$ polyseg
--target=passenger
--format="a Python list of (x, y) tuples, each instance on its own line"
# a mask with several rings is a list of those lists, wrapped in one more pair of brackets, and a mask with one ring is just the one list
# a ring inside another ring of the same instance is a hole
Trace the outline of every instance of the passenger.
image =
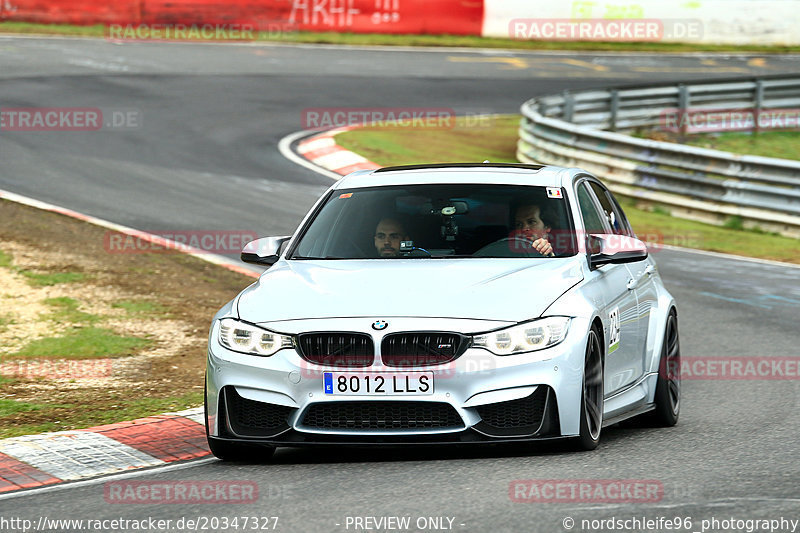
[(398, 219), (386, 217), (380, 220), (376, 227), (374, 235), (374, 245), (380, 257), (397, 257), (399, 254), (401, 241), (409, 239), (402, 223)]
[(515, 222), (515, 230), (514, 235), (532, 241), (532, 247), (543, 256), (550, 256), (554, 255), (552, 246), (548, 239), (548, 234), (552, 228), (553, 220), (548, 211), (543, 212), (540, 206), (536, 204), (528, 204), (517, 207), (514, 218)]

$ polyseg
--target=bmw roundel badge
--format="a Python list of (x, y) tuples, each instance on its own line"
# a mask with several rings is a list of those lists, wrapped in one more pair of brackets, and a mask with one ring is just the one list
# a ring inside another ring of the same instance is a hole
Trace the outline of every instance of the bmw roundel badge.
[(372, 328), (375, 330), (383, 330), (387, 328), (389, 324), (385, 321), (383, 320), (379, 320), (372, 323)]

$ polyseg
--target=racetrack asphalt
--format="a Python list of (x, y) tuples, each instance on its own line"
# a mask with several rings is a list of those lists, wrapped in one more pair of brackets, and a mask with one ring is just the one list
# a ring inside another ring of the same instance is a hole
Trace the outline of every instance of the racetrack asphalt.
[[(526, 98), (566, 89), (798, 71), (798, 56), (595, 54), (483, 51), (343, 49), (338, 47), (140, 43), (120, 45), (98, 40), (0, 37), (0, 107), (91, 107), (138, 110), (143, 121), (137, 129), (96, 132), (0, 132), (0, 188), (146, 231), (244, 229), (268, 236), (289, 233), (330, 181), (284, 159), (276, 149), (279, 139), (302, 128), (302, 109), (317, 107), (446, 107), (461, 113), (514, 113)], [(256, 481), (261, 496), (256, 504), (119, 505), (104, 500), (105, 479), (0, 497), (0, 517), (80, 519), (221, 516), (279, 516), (279, 531), (346, 531), (347, 516), (452, 517), (455, 531), (565, 531), (563, 519), (572, 517), (582, 531), (581, 519), (691, 517), (697, 532), (702, 518), (800, 518), (800, 441), (800, 388), (797, 380), (749, 381), (694, 380), (685, 382), (680, 423), (673, 429), (607, 428), (600, 449), (590, 453), (568, 453), (557, 444), (396, 450), (280, 449), (271, 465), (201, 461), (176, 469), (139, 472), (134, 480)], [(678, 302), (683, 357), (798, 356), (799, 269), (672, 250), (659, 250), (656, 256), (661, 274)], [(518, 479), (657, 479), (664, 487), (663, 497), (656, 503), (512, 503), (509, 484)]]

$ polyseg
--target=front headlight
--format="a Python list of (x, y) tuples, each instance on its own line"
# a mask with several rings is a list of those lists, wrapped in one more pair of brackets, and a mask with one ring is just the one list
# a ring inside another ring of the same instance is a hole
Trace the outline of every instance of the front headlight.
[(553, 346), (563, 341), (566, 336), (570, 320), (570, 317), (549, 317), (497, 331), (473, 336), (471, 346), (486, 349), (496, 355), (509, 355), (539, 350)]
[(270, 356), (281, 349), (293, 347), (291, 336), (283, 335), (249, 324), (230, 318), (220, 320), (219, 341), (222, 346), (233, 351), (262, 356)]

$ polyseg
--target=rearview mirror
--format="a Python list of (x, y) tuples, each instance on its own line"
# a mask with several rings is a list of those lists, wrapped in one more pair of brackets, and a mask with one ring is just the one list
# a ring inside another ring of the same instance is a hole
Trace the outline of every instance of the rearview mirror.
[(589, 263), (591, 269), (595, 269), (605, 264), (619, 264), (635, 262), (646, 259), (648, 255), (647, 249), (645, 243), (638, 239), (624, 235), (608, 234), (593, 234), (588, 236), (587, 241), (587, 251), (589, 255)]
[(254, 240), (245, 245), (241, 253), (241, 260), (246, 263), (270, 266), (277, 262), (280, 256), (279, 254), (281, 246), (291, 238), (290, 236), (282, 236), (278, 237), (267, 237)]

